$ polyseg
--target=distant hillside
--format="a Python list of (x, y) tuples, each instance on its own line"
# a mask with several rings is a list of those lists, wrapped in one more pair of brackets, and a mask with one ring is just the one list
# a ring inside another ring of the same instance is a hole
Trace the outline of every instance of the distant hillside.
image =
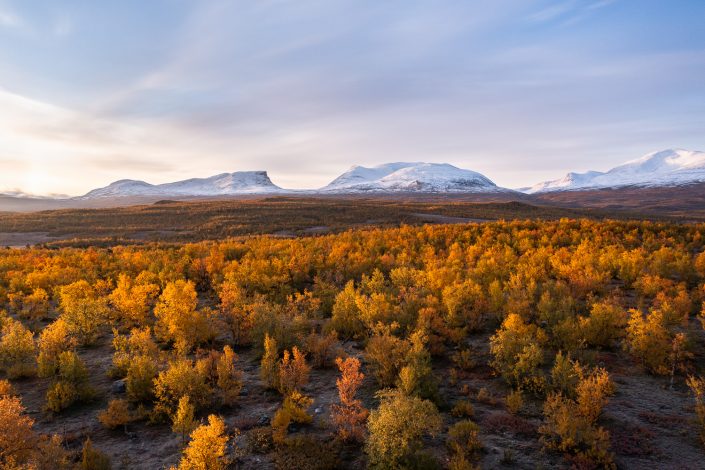
[(592, 171), (585, 173), (569, 173), (561, 179), (544, 182), (522, 189), (525, 193), (538, 193), (562, 191), (589, 190), (603, 188), (618, 188), (632, 186), (648, 188), (682, 186), (705, 181), (705, 152), (693, 151), (678, 149), (669, 149), (648, 154), (638, 159), (630, 161), (605, 172)]

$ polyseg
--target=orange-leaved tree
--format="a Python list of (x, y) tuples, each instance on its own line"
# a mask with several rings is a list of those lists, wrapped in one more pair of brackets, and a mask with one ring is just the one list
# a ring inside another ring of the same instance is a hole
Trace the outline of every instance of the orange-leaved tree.
[(311, 368), (306, 362), (305, 356), (295, 345), (290, 352), (285, 349), (279, 368), (278, 389), (283, 395), (287, 395), (296, 390), (300, 390), (308, 381), (309, 375)]
[(339, 395), (340, 403), (332, 405), (332, 420), (336, 427), (339, 437), (344, 440), (356, 441), (363, 442), (365, 433), (365, 425), (369, 412), (365, 409), (360, 400), (355, 398), (358, 389), (362, 383), (364, 378), (364, 374), (360, 372), (360, 363), (359, 359), (353, 357), (349, 357), (345, 359), (339, 358), (336, 359), (336, 363), (341, 373), (341, 377), (336, 380)]

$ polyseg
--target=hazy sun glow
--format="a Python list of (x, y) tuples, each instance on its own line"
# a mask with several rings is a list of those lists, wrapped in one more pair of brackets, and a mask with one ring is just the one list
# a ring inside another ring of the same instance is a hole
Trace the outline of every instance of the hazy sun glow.
[(41, 194), (46, 191), (46, 188), (54, 186), (54, 183), (50, 175), (39, 170), (32, 170), (26, 174), (25, 183), (21, 187), (31, 194)]

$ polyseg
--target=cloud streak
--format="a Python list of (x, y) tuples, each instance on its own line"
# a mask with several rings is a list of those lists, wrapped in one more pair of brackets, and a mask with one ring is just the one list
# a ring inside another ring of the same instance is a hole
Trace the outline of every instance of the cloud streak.
[(9, 10), (5, 9), (0, 5), (0, 27), (11, 28), (20, 28), (24, 26), (24, 23), (20, 17), (19, 17), (13, 12)]

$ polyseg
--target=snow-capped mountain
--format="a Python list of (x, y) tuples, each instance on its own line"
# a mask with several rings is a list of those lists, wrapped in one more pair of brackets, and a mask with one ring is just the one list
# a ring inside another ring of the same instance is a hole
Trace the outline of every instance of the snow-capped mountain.
[(243, 172), (225, 173), (207, 178), (196, 178), (170, 183), (155, 185), (136, 180), (122, 180), (114, 182), (105, 187), (93, 190), (84, 195), (80, 199), (112, 198), (117, 197), (162, 196), (211, 196), (274, 193), (284, 191), (272, 183), (265, 171), (241, 171)]
[(680, 149), (669, 149), (648, 154), (638, 159), (629, 161), (606, 172), (591, 171), (584, 173), (570, 173), (561, 179), (543, 182), (521, 190), (528, 194), (555, 191), (565, 191), (634, 186), (656, 187), (661, 186), (677, 186), (701, 182), (705, 182), (705, 152), (691, 151)]
[(458, 168), (449, 164), (425, 163), (408, 163), (398, 162), (385, 164), (369, 168), (360, 166), (354, 166), (320, 190), (324, 192), (343, 193), (378, 192), (450, 192), (457, 193), (502, 192), (507, 190), (496, 186), (491, 180), (479, 173)]

